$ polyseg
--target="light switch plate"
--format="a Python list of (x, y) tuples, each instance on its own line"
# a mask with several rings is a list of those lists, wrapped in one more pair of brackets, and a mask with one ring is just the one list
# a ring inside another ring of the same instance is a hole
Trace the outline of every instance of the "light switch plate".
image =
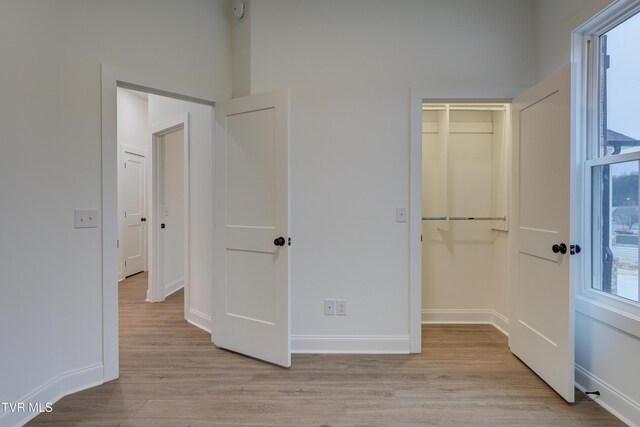
[(98, 213), (96, 209), (75, 209), (74, 212), (75, 224), (75, 228), (98, 228)]
[(330, 316), (332, 316), (336, 314), (336, 300), (334, 299), (325, 299), (324, 302), (324, 314)]
[(408, 215), (408, 211), (407, 207), (401, 206), (400, 206), (396, 208), (396, 222), (402, 223), (403, 222), (407, 222)]

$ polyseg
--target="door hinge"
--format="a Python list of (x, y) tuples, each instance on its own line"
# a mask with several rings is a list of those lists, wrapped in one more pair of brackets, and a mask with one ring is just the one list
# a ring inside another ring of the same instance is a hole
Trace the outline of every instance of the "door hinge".
[(117, 239), (117, 248), (119, 248), (119, 239)]
[(127, 263), (125, 260), (124, 265), (126, 268)]
[(127, 213), (125, 210), (124, 215), (125, 219), (127, 217)]
[(124, 168), (128, 167), (127, 166), (126, 161), (124, 164)]
[(291, 246), (292, 240), (290, 236), (288, 239), (288, 246)]

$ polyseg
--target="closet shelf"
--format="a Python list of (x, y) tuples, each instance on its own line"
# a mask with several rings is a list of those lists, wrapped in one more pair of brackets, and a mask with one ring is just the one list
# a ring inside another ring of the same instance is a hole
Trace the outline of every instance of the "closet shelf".
[(496, 217), (464, 216), (449, 217), (441, 216), (432, 216), (430, 217), (422, 217), (422, 220), (461, 220), (470, 220), (493, 221), (506, 221), (506, 216), (500, 217)]

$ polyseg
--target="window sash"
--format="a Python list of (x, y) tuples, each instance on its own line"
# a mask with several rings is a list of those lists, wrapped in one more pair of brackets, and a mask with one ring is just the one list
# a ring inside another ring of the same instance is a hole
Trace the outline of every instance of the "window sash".
[(602, 282), (602, 269), (601, 262), (594, 262), (594, 252), (601, 251), (599, 240), (603, 228), (593, 222), (598, 220), (594, 215), (593, 202), (599, 202), (598, 195), (593, 195), (594, 177), (594, 169), (599, 166), (611, 165), (633, 161), (640, 161), (640, 150), (619, 154), (604, 155), (600, 148), (599, 124), (600, 116), (600, 46), (601, 36), (640, 12), (640, 6), (636, 6), (610, 19), (589, 34), (584, 36), (583, 43), (583, 59), (586, 66), (583, 94), (586, 105), (584, 110), (585, 150), (583, 186), (584, 196), (584, 227), (583, 234), (586, 244), (585, 259), (582, 286), (578, 287), (581, 295), (613, 309), (640, 319), (640, 303), (593, 287), (598, 281)]

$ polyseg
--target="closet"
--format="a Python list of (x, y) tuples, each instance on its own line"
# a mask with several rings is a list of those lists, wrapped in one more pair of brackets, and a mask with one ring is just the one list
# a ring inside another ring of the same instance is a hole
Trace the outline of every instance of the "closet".
[(431, 103), (423, 105), (422, 119), (423, 123), (422, 232), (422, 295), (423, 321), (437, 323), (490, 323), (505, 330), (507, 323), (507, 241), (509, 233), (509, 203), (510, 117), (508, 104), (494, 103)]

